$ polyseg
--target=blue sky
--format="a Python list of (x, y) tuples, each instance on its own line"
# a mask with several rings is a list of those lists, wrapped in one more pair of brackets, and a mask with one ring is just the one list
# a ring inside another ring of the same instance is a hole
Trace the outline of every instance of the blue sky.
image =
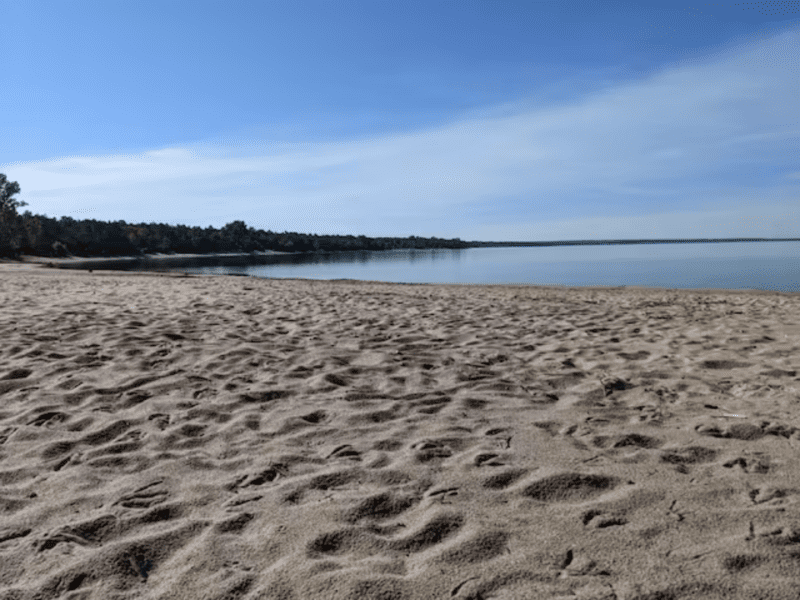
[(710, 4), (683, 0), (437, 1), (261, 0), (257, 2), (94, 1), (0, 0), (5, 32), (0, 38), (3, 83), (0, 99), (0, 171), (20, 184), (27, 211), (50, 216), (214, 226), (241, 219), (254, 228), (324, 234), (443, 237), (490, 241), (699, 237), (800, 237), (800, 0)]

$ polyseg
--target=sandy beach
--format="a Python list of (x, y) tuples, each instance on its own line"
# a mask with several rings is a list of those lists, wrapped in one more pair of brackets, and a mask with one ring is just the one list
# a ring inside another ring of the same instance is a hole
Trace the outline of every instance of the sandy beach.
[(796, 599), (800, 566), (800, 294), (733, 291), (386, 284), (373, 282), (281, 280), (154, 273), (79, 272), (6, 262), (0, 272), (0, 600), (179, 600), (585, 600)]

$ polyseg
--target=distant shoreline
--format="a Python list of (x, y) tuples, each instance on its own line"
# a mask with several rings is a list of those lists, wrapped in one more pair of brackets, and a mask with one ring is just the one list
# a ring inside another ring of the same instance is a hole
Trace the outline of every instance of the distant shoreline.
[[(194, 254), (180, 253), (171, 254), (159, 253), (151, 253), (139, 255), (117, 256), (82, 256), (70, 255), (66, 257), (56, 257), (32, 255), (22, 255), (17, 259), (2, 259), (0, 262), (22, 263), (52, 267), (84, 265), (99, 265), (118, 262), (153, 261), (159, 262), (163, 261), (210, 258), (226, 258), (272, 256), (307, 254), (334, 254), (357, 251), (366, 252), (382, 252), (402, 250), (425, 250), (437, 248), (403, 248), (383, 250), (337, 250), (310, 252), (297, 252), (268, 250), (248, 252)], [(701, 238), (693, 239), (681, 238), (677, 239), (602, 240), (576, 240), (521, 242), (463, 242), (464, 246), (456, 249), (503, 247), (543, 247), (566, 246), (621, 245), (702, 243), (774, 242), (800, 242), (800, 238)]]
[(124, 261), (159, 261), (173, 259), (177, 260), (199, 258), (222, 258), (283, 255), (298, 254), (297, 252), (284, 252), (268, 250), (249, 253), (218, 253), (196, 254), (146, 254), (135, 256), (83, 256), (53, 257), (30, 255), (22, 255), (17, 259), (10, 259), (0, 260), (0, 262), (33, 264), (39, 266), (48, 266), (71, 265), (89, 263), (108, 263)]
[(686, 243), (721, 243), (744, 242), (773, 242), (790, 241), (799, 242), (800, 238), (700, 238), (694, 239), (683, 238), (679, 239), (651, 239), (629, 240), (585, 240), (533, 242), (464, 242), (471, 247), (529, 247), (552, 246), (591, 245), (619, 245), (642, 244), (663, 244)]

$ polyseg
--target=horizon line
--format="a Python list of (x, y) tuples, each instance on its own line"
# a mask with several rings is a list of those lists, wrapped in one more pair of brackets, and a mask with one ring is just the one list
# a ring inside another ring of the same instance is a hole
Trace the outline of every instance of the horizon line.
[(715, 242), (785, 241), (800, 241), (800, 238), (750, 238), (739, 237), (735, 238), (683, 238), (661, 239), (648, 238), (644, 239), (618, 239), (596, 240), (565, 240), (543, 241), (481, 241), (477, 240), (469, 241), (465, 243), (496, 244), (553, 245), (559, 244), (563, 245), (570, 244), (583, 244), (587, 245), (600, 244), (653, 243), (692, 243)]

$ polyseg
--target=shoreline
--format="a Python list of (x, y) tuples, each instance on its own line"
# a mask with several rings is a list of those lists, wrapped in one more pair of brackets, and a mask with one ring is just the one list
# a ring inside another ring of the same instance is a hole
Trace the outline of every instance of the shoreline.
[[(279, 278), (269, 278), (252, 276), (245, 273), (226, 273), (210, 275), (182, 272), (178, 270), (128, 271), (113, 269), (102, 269), (103, 265), (129, 261), (143, 260), (151, 262), (156, 269), (160, 263), (166, 265), (172, 260), (200, 259), (205, 258), (232, 258), (291, 255), (301, 253), (268, 250), (252, 253), (174, 254), (149, 254), (138, 256), (112, 257), (89, 257), (73, 256), (57, 258), (23, 255), (17, 260), (0, 258), (0, 274), (7, 272), (25, 271), (33, 268), (56, 271), (60, 273), (74, 272), (79, 273), (95, 272), (106, 275), (154, 275), (180, 277), (232, 277), (254, 279), (298, 281), (309, 281), (418, 286), (427, 286), (493, 288), (519, 288), (569, 290), (577, 291), (584, 290), (592, 291), (625, 290), (633, 292), (662, 292), (715, 294), (727, 295), (738, 294), (800, 296), (800, 290), (796, 292), (777, 290), (714, 288), (679, 288), (636, 286), (576, 286), (515, 283), (504, 284), (389, 282), (367, 280), (343, 279)], [(75, 265), (84, 265), (86, 270), (75, 268)]]
[(96, 256), (80, 256), (72, 255), (65, 257), (50, 257), (30, 255), (21, 255), (19, 260), (5, 259), (0, 259), (0, 264), (8, 263), (53, 264), (73, 264), (94, 263), (145, 260), (187, 259), (208, 257), (212, 258), (264, 256), (299, 254), (295, 252), (283, 252), (269, 250), (249, 253), (219, 253), (197, 254), (172, 254), (156, 253), (139, 255), (102, 257)]
[[(637, 286), (572, 286), (529, 284), (482, 284), (391, 282), (349, 279), (272, 278), (250, 276), (245, 274), (199, 274), (176, 271), (127, 271), (102, 268), (103, 263), (118, 261), (119, 259), (88, 260), (82, 257), (72, 257), (56, 259), (46, 257), (24, 256), (19, 260), (0, 259), (0, 274), (33, 272), (72, 277), (86, 276), (161, 277), (188, 278), (229, 278), (270, 281), (302, 281), (348, 285), (373, 285), (444, 288), (478, 288), (549, 290), (581, 292), (604, 292), (613, 291), (637, 293), (653, 293), (700, 294), (705, 295), (712, 294), (724, 296), (739, 295), (800, 297), (800, 292), (790, 292), (774, 290), (712, 288), (672, 288)], [(160, 259), (179, 258), (190, 258), (207, 256), (220, 257), (247, 256), (251, 254), (230, 254), (198, 255), (147, 255), (148, 259), (156, 262)], [(88, 270), (58, 267), (58, 264), (85, 264), (98, 266)], [(292, 254), (270, 251), (262, 255)], [(125, 257), (131, 261), (142, 257)]]

